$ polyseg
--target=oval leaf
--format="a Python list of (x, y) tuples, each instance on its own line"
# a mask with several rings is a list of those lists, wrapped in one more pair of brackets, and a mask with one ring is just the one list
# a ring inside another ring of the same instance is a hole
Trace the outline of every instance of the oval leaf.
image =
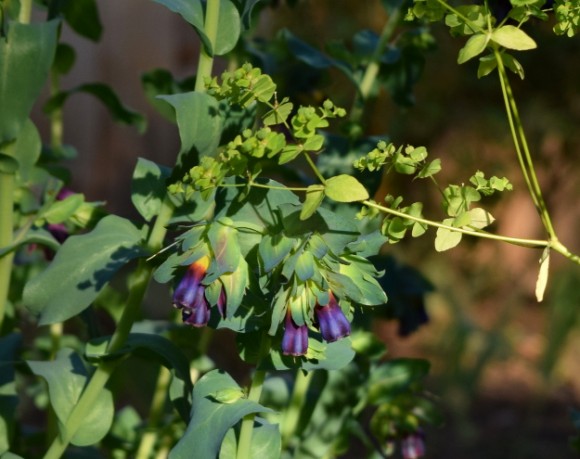
[(459, 51), (458, 60), (458, 64), (462, 64), (475, 57), (482, 53), (485, 49), (487, 45), (489, 39), (488, 35), (482, 34), (478, 34), (473, 36), (468, 40), (463, 48)]
[(144, 254), (139, 247), (141, 240), (141, 233), (129, 220), (110, 215), (101, 220), (92, 232), (82, 235), (69, 237), (57, 253), (55, 258), (46, 270), (29, 281), (24, 288), (23, 301), (31, 312), (40, 315), (39, 324), (43, 325), (63, 321), (78, 314), (88, 306), (119, 269), (132, 259)]
[(530, 37), (522, 30), (512, 25), (506, 25), (497, 29), (492, 32), (491, 39), (498, 44), (508, 49), (521, 50), (527, 50), (536, 48), (537, 46), (534, 40)]
[(252, 413), (262, 413), (272, 411), (255, 402), (242, 397), (231, 403), (222, 403), (215, 400), (211, 395), (226, 390), (241, 390), (234, 380), (227, 374), (218, 370), (213, 370), (202, 377), (195, 385), (193, 391), (193, 399), (192, 416), (186, 431), (177, 444), (170, 452), (169, 459), (201, 459), (214, 458), (218, 456), (222, 442), (228, 430), (245, 416)]
[[(74, 407), (78, 402), (88, 379), (87, 372), (81, 359), (72, 349), (60, 349), (54, 361), (26, 361), (33, 373), (44, 378), (48, 384), (50, 401), (58, 419), (62, 431), (66, 422)], [(109, 430), (113, 421), (114, 409), (112, 394), (109, 390), (104, 389), (99, 394), (89, 410), (76, 426), (76, 431), (72, 434), (71, 443), (77, 446), (86, 446), (96, 443), (104, 437)], [(68, 432), (62, 432), (66, 437)]]
[(325, 186), (325, 194), (331, 199), (338, 202), (352, 202), (365, 200), (369, 198), (369, 195), (365, 187), (355, 178), (345, 174), (341, 174), (327, 180)]

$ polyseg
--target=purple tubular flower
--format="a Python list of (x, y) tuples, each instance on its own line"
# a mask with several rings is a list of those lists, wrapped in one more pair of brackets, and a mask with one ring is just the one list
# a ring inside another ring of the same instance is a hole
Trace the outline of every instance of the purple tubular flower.
[(184, 322), (195, 327), (203, 327), (208, 323), (210, 315), (209, 305), (205, 295), (205, 287), (201, 282), (206, 273), (209, 262), (208, 257), (202, 257), (201, 259), (191, 264), (186, 273), (180, 281), (175, 289), (173, 297), (173, 305), (182, 310), (182, 318)]
[(282, 341), (282, 352), (284, 355), (301, 356), (306, 354), (308, 347), (308, 329), (306, 325), (297, 326), (292, 318), (290, 310), (287, 311), (285, 322), (284, 333)]
[(401, 446), (402, 454), (404, 459), (419, 459), (425, 455), (425, 445), (423, 436), (420, 432), (408, 435), (402, 439)]
[(339, 339), (350, 335), (351, 329), (350, 323), (342, 311), (332, 293), (330, 291), (330, 299), (328, 305), (322, 306), (317, 304), (314, 311), (323, 339), (328, 342), (333, 342)]

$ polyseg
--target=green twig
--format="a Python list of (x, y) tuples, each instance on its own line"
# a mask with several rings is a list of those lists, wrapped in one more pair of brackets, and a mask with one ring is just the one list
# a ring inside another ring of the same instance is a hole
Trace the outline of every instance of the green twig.
[(438, 222), (418, 217), (412, 216), (403, 212), (380, 205), (372, 201), (367, 200), (362, 202), (362, 204), (380, 211), (386, 213), (433, 227), (440, 228), (480, 238), (496, 240), (524, 247), (533, 248), (544, 248), (550, 245), (550, 242), (545, 240), (537, 240), (511, 237), (498, 235), (481, 231), (477, 231), (455, 227)]

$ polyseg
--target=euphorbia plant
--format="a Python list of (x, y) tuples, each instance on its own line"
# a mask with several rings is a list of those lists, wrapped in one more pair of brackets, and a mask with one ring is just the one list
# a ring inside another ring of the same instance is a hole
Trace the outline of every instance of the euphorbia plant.
[[(71, 66), (70, 50), (57, 42), (62, 19), (94, 39), (101, 34), (94, 1), (82, 0), (86, 9), (77, 11), (69, 2), (46, 2), (50, 22), (27, 26), (31, 3), (2, 1), (3, 41), (0, 48), (0, 148), (1, 225), (0, 320), (3, 346), (0, 358), (8, 376), (0, 381), (8, 403), (1, 405), (0, 454), (41, 455), (41, 449), (14, 435), (15, 369), (40, 377), (47, 383), (50, 405), (45, 458), (60, 458), (70, 446), (100, 445), (114, 457), (265, 457), (335, 457), (348, 448), (348, 440), (356, 435), (369, 454), (391, 455), (393, 444), (400, 440), (404, 458), (420, 457), (424, 453), (423, 426), (439, 421), (434, 405), (421, 388), (430, 367), (426, 361), (409, 359), (384, 360), (384, 347), (368, 329), (368, 313), (388, 303), (379, 272), (369, 258), (379, 254), (382, 245), (425, 234), (430, 227), (436, 227), (435, 249), (441, 252), (457, 245), (464, 234), (544, 250), (537, 294), (542, 299), (550, 249), (579, 262), (557, 238), (540, 189), (505, 68), (524, 74), (510, 51), (534, 48), (535, 42), (519, 27), (531, 16), (542, 17), (541, 2), (516, 2), (506, 18), (498, 22), (487, 5), (453, 6), (441, 0), (415, 1), (414, 5), (384, 1), (389, 17), (381, 36), (362, 34), (355, 39), (355, 51), (331, 58), (288, 33), (282, 37), (298, 58), (319, 68), (339, 67), (357, 87), (351, 114), (327, 99), (318, 106), (298, 106), (278, 92), (274, 80), (249, 62), (215, 77), (212, 72), (214, 57), (232, 53), (258, 1), (208, 0), (156, 0), (160, 4), (181, 15), (196, 31), (202, 43), (193, 91), (181, 92), (182, 85), (163, 72), (150, 73), (143, 82), (162, 112), (178, 124), (181, 148), (174, 168), (139, 159), (134, 172), (132, 202), (142, 218), (138, 223), (113, 215), (101, 216), (79, 193), (64, 197), (63, 181), (46, 164), (63, 156), (61, 107), (72, 93), (83, 90), (102, 99), (118, 120), (143, 127), (142, 117), (124, 108), (111, 90), (93, 82), (68, 90), (60, 89), (58, 76)], [(378, 85), (384, 83), (400, 101), (416, 79), (388, 78), (401, 70), (383, 56), (398, 27), (405, 29), (401, 46), (424, 50), (430, 40), (422, 21), (444, 18), (454, 34), (472, 36), (460, 53), (460, 64), (488, 50), (480, 62), (480, 77), (497, 69), (520, 165), (547, 232), (546, 241), (507, 237), (484, 231), (495, 219), (482, 207), (475, 207), (484, 197), (513, 188), (508, 179), (474, 172), (466, 183), (440, 187), (445, 218), (441, 221), (425, 218), (422, 203), (403, 204), (404, 198), (391, 195), (375, 200), (363, 183), (372, 171), (394, 172), (435, 183), (442, 162), (429, 158), (426, 147), (396, 146), (383, 139), (362, 139), (364, 106)], [(115, 410), (114, 395), (106, 386), (121, 362), (133, 355), (144, 355), (168, 368), (159, 373), (146, 427), (134, 411)], [(234, 331), (241, 358), (255, 367), (247, 390), (204, 358), (208, 329), (225, 329)], [(103, 304), (116, 322), (111, 335), (88, 332), (65, 346), (61, 323), (78, 316), (89, 322), (93, 304)], [(38, 325), (50, 325), (48, 352), (38, 347), (18, 366), (20, 337), (17, 317), (27, 311), (38, 317)], [(51, 76), (51, 97), (45, 107), (51, 118), (50, 152), (40, 156), (40, 139), (28, 115), (46, 77)], [(168, 320), (155, 324), (140, 319), (140, 309), (152, 278), (173, 288), (172, 296), (165, 299)], [(322, 160), (325, 148), (337, 148), (337, 136), (328, 132), (342, 124), (348, 146), (361, 146), (346, 172), (326, 173)], [(32, 242), (57, 251), (50, 265), (40, 259), (13, 266), (13, 254)], [(577, 29), (575, 10), (566, 14), (564, 2), (556, 2), (557, 32), (573, 35)], [(62, 242), (48, 232), (60, 225), (75, 225), (79, 232)], [(126, 299), (109, 284), (128, 267)], [(177, 308), (186, 329), (171, 319), (171, 304)], [(288, 385), (278, 376), (288, 369), (295, 375)], [(42, 187), (41, 199), (32, 199), (29, 193), (36, 186)], [(138, 433), (123, 444), (120, 432)], [(167, 397), (172, 401), (171, 413), (164, 408)], [(159, 87), (169, 87), (175, 91), (164, 95)], [(191, 348), (181, 346), (185, 332)]]

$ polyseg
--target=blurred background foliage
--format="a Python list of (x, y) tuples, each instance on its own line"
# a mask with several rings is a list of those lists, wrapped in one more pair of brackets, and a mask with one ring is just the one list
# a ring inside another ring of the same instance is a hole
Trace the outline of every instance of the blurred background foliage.
[[(575, 458), (567, 439), (575, 432), (569, 409), (580, 406), (580, 268), (554, 256), (547, 295), (543, 303), (537, 303), (533, 294), (540, 252), (484, 240), (468, 240), (445, 254), (435, 253), (430, 238), (408, 239), (385, 250), (391, 256), (386, 276), (414, 268), (416, 285), (405, 294), (391, 285), (394, 308), (415, 307), (421, 321), (422, 297), (413, 295), (414, 288), (432, 291), (426, 297), (427, 324), (407, 336), (400, 336), (402, 324), (380, 319), (373, 325), (379, 337), (387, 343), (391, 357), (426, 357), (433, 363), (429, 387), (445, 412), (446, 426), (427, 431), (428, 458)], [(179, 146), (176, 129), (149, 106), (141, 88), (140, 75), (159, 67), (169, 69), (181, 80), (194, 74), (198, 45), (194, 34), (179, 18), (150, 1), (99, 2), (104, 31), (101, 44), (93, 44), (64, 29), (64, 35), (77, 49), (78, 64), (62, 81), (65, 88), (86, 82), (88, 78), (112, 85), (126, 103), (148, 117), (146, 134), (113, 123), (98, 102), (81, 94), (65, 107), (65, 142), (76, 146), (80, 153), (72, 162), (73, 188), (86, 194), (89, 200), (107, 200), (111, 211), (132, 216), (129, 195), (130, 178), (137, 155), (165, 164), (172, 164)], [(497, 76), (477, 80), (475, 61), (458, 67), (455, 57), (463, 42), (452, 39), (442, 26), (433, 29), (434, 43), (413, 71), (422, 73), (412, 92), (394, 102), (392, 95), (381, 90), (367, 105), (364, 115), (364, 135), (389, 137), (393, 142), (427, 146), (432, 157), (442, 158), (441, 183), (465, 181), (478, 168), (490, 175), (507, 176), (514, 184), (514, 191), (501, 197), (490, 209), (497, 220), (494, 227), (499, 234), (542, 239), (542, 226), (520, 176), (504, 114)], [(573, 252), (580, 252), (579, 162), (575, 161), (580, 150), (580, 120), (579, 39), (555, 37), (549, 23), (534, 23), (527, 29), (539, 44), (540, 49), (520, 55), (527, 77), (513, 83), (549, 208), (560, 237)], [(266, 50), (278, 58), (262, 61), (278, 83), (281, 97), (288, 96), (300, 103), (319, 103), (330, 96), (337, 105), (350, 108), (354, 96), (353, 87), (343, 72), (332, 68), (317, 72), (295, 59), (279, 33), (284, 29), (319, 51), (330, 45), (335, 51), (352, 45), (352, 36), (366, 28), (379, 33), (388, 17), (380, 1), (315, 0), (266, 2), (260, 10), (251, 37), (237, 49), (233, 65), (244, 59), (262, 59)], [(440, 215), (437, 189), (399, 177), (382, 182), (375, 197), (391, 193), (426, 202), (426, 215)], [(248, 368), (237, 359), (232, 336), (220, 331), (220, 339), (208, 344), (210, 355), (221, 367), (243, 378)], [(126, 391), (136, 407), (144, 404), (154, 385), (154, 374)], [(165, 317), (169, 305), (164, 287), (159, 287), (159, 295), (147, 305), (151, 316)], [(115, 384), (125, 385), (133, 370), (129, 368), (115, 376)], [(218, 71), (229, 65), (223, 60)]]

